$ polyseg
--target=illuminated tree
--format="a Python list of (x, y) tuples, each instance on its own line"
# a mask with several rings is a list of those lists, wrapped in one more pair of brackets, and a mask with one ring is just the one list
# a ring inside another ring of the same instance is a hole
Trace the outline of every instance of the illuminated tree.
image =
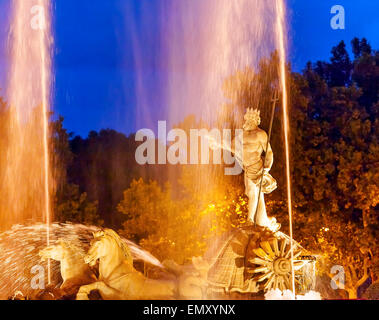
[[(353, 85), (347, 86), (355, 80), (361, 79), (365, 76), (356, 72), (362, 72), (364, 63), (368, 77), (374, 77), (377, 67), (375, 54), (363, 45), (354, 49), (356, 56), (354, 72), (349, 73), (349, 60), (341, 45), (334, 49), (331, 64), (308, 64), (302, 75), (294, 73), (291, 78), (291, 117), (293, 144), (292, 154), (293, 172), (295, 236), (305, 247), (323, 256), (321, 270), (328, 275), (332, 265), (343, 265), (346, 275), (346, 290), (351, 298), (357, 297), (357, 289), (369, 276), (368, 268), (372, 271), (377, 263), (378, 249), (377, 243), (378, 231), (379, 170), (378, 163), (379, 146), (378, 139), (377, 102), (370, 105), (364, 104), (372, 94), (372, 87), (359, 88), (366, 83), (358, 81)], [(367, 67), (367, 60), (371, 60), (371, 68)], [(329, 68), (326, 74), (321, 67)], [(338, 71), (344, 64), (344, 72)]]
[(212, 189), (206, 194), (199, 194), (196, 190), (193, 180), (193, 168), (186, 167), (183, 171), (180, 181), (184, 196), (174, 198), (169, 184), (163, 188), (154, 181), (146, 182), (141, 179), (133, 181), (130, 186), (124, 193), (123, 199), (117, 209), (127, 217), (120, 232), (126, 237), (135, 241), (161, 259), (172, 259), (181, 264), (190, 261), (192, 257), (203, 255), (211, 238), (246, 223), (246, 199), (239, 197), (240, 191), (232, 190), (226, 194), (218, 192), (217, 188)]

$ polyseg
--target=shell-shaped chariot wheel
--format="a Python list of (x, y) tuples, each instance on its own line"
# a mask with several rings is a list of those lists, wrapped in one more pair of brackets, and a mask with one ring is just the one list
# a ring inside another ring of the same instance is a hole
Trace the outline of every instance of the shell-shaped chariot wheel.
[[(247, 268), (247, 272), (259, 283), (263, 283), (265, 292), (272, 289), (289, 290), (292, 288), (291, 281), (292, 274), (291, 265), (291, 250), (290, 243), (286, 238), (279, 239), (275, 237), (268, 240), (260, 242), (260, 246), (257, 248), (252, 248), (248, 253), (248, 259), (249, 265)], [(296, 259), (302, 254), (302, 250), (295, 242), (293, 245), (293, 263), (295, 272), (301, 269), (306, 262), (301, 260)]]

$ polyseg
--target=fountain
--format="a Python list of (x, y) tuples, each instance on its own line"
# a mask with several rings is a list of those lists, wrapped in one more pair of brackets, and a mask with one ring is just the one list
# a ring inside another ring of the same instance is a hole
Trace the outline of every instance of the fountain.
[[(212, 263), (210, 270), (210, 281), (217, 290), (224, 292), (256, 293), (262, 289), (258, 284), (268, 279), (265, 290), (271, 287), (291, 290), (294, 295), (299, 277), (298, 270), (300, 265), (304, 265), (298, 258), (307, 252), (293, 240), (292, 223), (292, 196), (291, 192), (288, 102), (286, 71), (286, 12), (284, 0), (267, 1), (253, 0), (229, 1), (207, 1), (175, 2), (161, 11), (176, 12), (167, 24), (167, 41), (164, 46), (167, 50), (165, 63), (171, 72), (169, 77), (167, 96), (168, 111), (171, 124), (189, 114), (196, 114), (210, 128), (242, 128), (242, 118), (248, 116), (250, 108), (259, 108), (255, 112), (261, 114), (264, 126), (268, 128), (269, 118), (277, 113), (275, 105), (272, 111), (270, 100), (275, 93), (280, 91), (283, 120), (283, 132), (273, 132), (272, 135), (284, 135), (285, 170), (289, 221), (289, 236), (277, 231), (277, 223), (273, 220), (269, 221), (265, 213), (263, 195), (258, 188), (247, 188), (250, 201), (249, 217), (257, 215), (258, 228), (250, 226), (243, 230), (237, 231), (224, 241), (221, 246), (208, 253)], [(270, 57), (276, 50), (276, 71), (267, 70), (262, 82), (269, 82), (271, 71), (278, 82), (268, 85), (252, 80), (249, 84), (244, 83), (244, 79), (258, 70), (262, 60)], [(204, 175), (204, 170), (193, 170), (193, 179), (197, 181), (197, 193), (202, 194), (211, 189), (219, 174), (219, 170), (211, 168)], [(245, 180), (256, 180), (257, 184), (248, 184), (259, 186), (259, 180), (275, 182), (266, 172), (260, 180), (260, 166), (256, 164), (248, 168), (246, 163), (240, 162), (245, 171)], [(265, 263), (276, 260), (281, 261), (278, 275), (278, 279), (263, 274), (259, 281), (253, 280), (255, 274), (266, 270)], [(230, 78), (234, 74), (237, 84), (232, 92), (227, 92), (225, 80)], [(249, 96), (240, 99), (245, 85), (250, 86)], [(261, 156), (264, 146), (261, 151), (251, 149), (251, 157)], [(248, 259), (261, 263), (260, 267), (248, 266)], [(253, 274), (247, 282), (246, 274), (250, 272)], [(230, 151), (233, 147), (219, 146)], [(238, 267), (235, 263), (236, 259), (241, 262)], [(268, 227), (268, 231), (259, 227)], [(208, 220), (203, 224), (211, 224)], [(259, 139), (253, 139), (255, 144)], [(208, 137), (212, 145), (212, 139)]]
[[(166, 93), (171, 123), (190, 113), (195, 113), (210, 126), (226, 127), (224, 120), (228, 119), (233, 127), (241, 127), (241, 118), (247, 108), (261, 108), (261, 110), (249, 109), (244, 120), (254, 119), (254, 128), (245, 131), (258, 130), (260, 112), (267, 115), (270, 109), (264, 110), (266, 98), (261, 84), (255, 84), (257, 90), (244, 105), (232, 106), (222, 89), (225, 79), (242, 70), (258, 68), (260, 61), (277, 49), (279, 58), (277, 67), (279, 83), (272, 88), (273, 92), (280, 91), (282, 99), (286, 168), (287, 194), (290, 231), (289, 237), (278, 230), (280, 226), (274, 218), (267, 218), (262, 193), (269, 193), (277, 187), (275, 181), (268, 173), (265, 160), (251, 175), (251, 167), (243, 163), (248, 195), (250, 199), (250, 224), (230, 234), (220, 247), (207, 252), (211, 265), (204, 264), (196, 270), (196, 259), (190, 272), (182, 271), (180, 267), (166, 264), (167, 269), (176, 271), (184, 296), (208, 297), (218, 291), (223, 292), (255, 293), (272, 289), (291, 290), (295, 297), (297, 287), (312, 289), (313, 284), (303, 272), (305, 266), (312, 264), (305, 256), (311, 255), (293, 240), (288, 107), (286, 68), (285, 7), (284, 0), (272, 2), (257, 0), (241, 0), (237, 2), (228, 0), (208, 1), (196, 1), (189, 2), (173, 1), (166, 12), (176, 12), (175, 19), (169, 19), (165, 26), (169, 41), (163, 45), (166, 49), (164, 65), (168, 68), (170, 76)], [(108, 258), (100, 255), (91, 260), (91, 252), (98, 248), (91, 243), (93, 233), (96, 243), (101, 243), (109, 252), (114, 251), (116, 263), (113, 267), (119, 274), (117, 286), (123, 286), (126, 275), (132, 274), (136, 288), (141, 283), (149, 283), (149, 290), (137, 288), (135, 295), (123, 291), (121, 297), (145, 297), (141, 292), (152, 292), (156, 285), (171, 297), (176, 282), (166, 283), (162, 280), (146, 280), (143, 275), (135, 270), (128, 250), (129, 246), (134, 257), (163, 269), (160, 262), (137, 246), (109, 230), (101, 230), (96, 227), (66, 224), (52, 224), (52, 210), (50, 200), (55, 183), (50, 166), (50, 150), (48, 121), (50, 106), (50, 92), (52, 84), (52, 65), (50, 54), (52, 45), (50, 3), (46, 0), (34, 0), (33, 4), (20, 0), (15, 0), (10, 38), (12, 66), (9, 79), (8, 142), (4, 167), (1, 178), (4, 195), (0, 201), (0, 226), (7, 231), (0, 235), (0, 250), (4, 258), (0, 265), (0, 291), (3, 298), (7, 298), (19, 289), (25, 296), (36, 296), (30, 281), (34, 281), (33, 273), (41, 262), (39, 255), (49, 257), (48, 252), (44, 247), (69, 241), (83, 252), (90, 251), (82, 260), (86, 263), (96, 265), (96, 261)], [(100, 265), (100, 277), (104, 280), (81, 286), (78, 298), (87, 298), (94, 288), (104, 292), (109, 289), (106, 276), (108, 270)], [(51, 287), (57, 287), (61, 280), (59, 263), (48, 260), (46, 278)], [(260, 140), (253, 134), (250, 138), (251, 144), (262, 143), (267, 147), (249, 150), (258, 160), (266, 150), (267, 158), (271, 133)], [(199, 193), (211, 188), (214, 179), (199, 173), (196, 178)], [(37, 24), (29, 24), (31, 12), (40, 14)], [(199, 283), (196, 295), (185, 289), (194, 283)], [(113, 242), (113, 247), (104, 245), (104, 238)], [(126, 263), (121, 270), (116, 270), (124, 258)], [(206, 295), (200, 286), (204, 286), (208, 290)], [(21, 225), (27, 221), (31, 221), (32, 225)], [(109, 259), (105, 264), (109, 265), (115, 261)], [(104, 297), (116, 297), (111, 294)], [(211, 171), (210, 175), (218, 173)]]
[[(0, 299), (7, 299), (17, 292), (21, 292), (23, 296), (36, 298), (48, 284), (51, 289), (57, 287), (61, 281), (59, 263), (48, 260), (44, 267), (39, 252), (50, 244), (55, 245), (62, 239), (85, 251), (87, 250), (93, 233), (100, 228), (70, 224), (52, 224), (53, 217), (50, 197), (54, 190), (55, 183), (50, 164), (50, 153), (51, 148), (49, 128), (50, 96), (53, 79), (51, 53), (53, 42), (51, 26), (51, 9), (49, 0), (35, 0), (31, 1), (15, 0), (12, 4), (12, 15), (9, 38), (10, 56), (10, 68), (7, 95), (9, 105), (6, 111), (6, 138), (5, 155), (1, 161), (0, 181), (2, 192), (0, 203), (0, 249), (2, 256), (0, 267)], [(160, 262), (148, 253), (129, 241), (123, 239), (131, 248), (134, 258), (162, 268)]]

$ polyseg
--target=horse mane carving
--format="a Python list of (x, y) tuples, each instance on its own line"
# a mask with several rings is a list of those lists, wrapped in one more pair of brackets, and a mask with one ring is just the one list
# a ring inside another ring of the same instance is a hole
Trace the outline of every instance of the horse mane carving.
[(165, 299), (172, 299), (175, 294), (176, 285), (174, 280), (157, 280), (148, 278), (134, 268), (132, 255), (128, 245), (116, 232), (110, 229), (105, 229), (93, 233), (94, 239), (91, 243), (91, 247), (88, 252), (84, 260), (90, 265), (99, 260), (99, 274), (98, 281), (89, 285), (82, 286), (77, 294), (77, 300), (88, 299), (89, 293), (93, 290), (98, 290), (102, 298), (106, 300), (123, 300), (127, 299), (134, 300), (143, 299), (141, 300), (152, 299), (160, 300)]
[(133, 259), (130, 248), (129, 247), (121, 238), (116, 232), (111, 229), (105, 229), (103, 230), (98, 232), (94, 234), (94, 238), (97, 239), (101, 237), (104, 237), (113, 241), (116, 243), (117, 247), (121, 249), (125, 257), (127, 263), (131, 265), (133, 265)]

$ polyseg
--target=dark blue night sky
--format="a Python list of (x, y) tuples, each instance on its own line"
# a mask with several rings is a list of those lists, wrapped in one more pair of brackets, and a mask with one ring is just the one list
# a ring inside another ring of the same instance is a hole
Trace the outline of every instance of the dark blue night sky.
[[(180, 0), (54, 0), (55, 23), (55, 79), (54, 110), (65, 117), (65, 125), (68, 130), (84, 136), (91, 130), (98, 130), (102, 128), (113, 128), (129, 134), (135, 129), (136, 98), (135, 94), (136, 72), (133, 44), (136, 38), (143, 46), (139, 53), (140, 69), (144, 83), (148, 90), (152, 108), (152, 114), (159, 120), (160, 100), (165, 70), (162, 65), (157, 64), (160, 41), (160, 10), (162, 2), (177, 1)], [(299, 71), (304, 67), (306, 62), (329, 58), (330, 49), (342, 39), (349, 44), (353, 37), (366, 37), (375, 49), (379, 49), (379, 0), (287, 0), (290, 13), (290, 59), (294, 70)], [(5, 73), (7, 61), (5, 51), (8, 23), (6, 18), (0, 22), (0, 87), (5, 88)], [(330, 28), (331, 7), (337, 4), (344, 5), (346, 12), (346, 29), (337, 31)], [(0, 9), (3, 18), (9, 16), (9, 0), (0, 0)]]

